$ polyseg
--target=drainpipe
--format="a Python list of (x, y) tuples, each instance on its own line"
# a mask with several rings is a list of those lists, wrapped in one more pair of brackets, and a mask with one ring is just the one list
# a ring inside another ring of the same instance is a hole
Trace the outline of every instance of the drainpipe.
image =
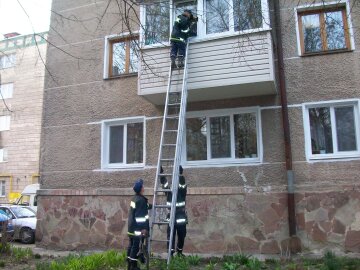
[(278, 62), (278, 74), (280, 93), (282, 113), (282, 118), (284, 138), (285, 149), (286, 165), (287, 174), (288, 198), (288, 211), (289, 233), (291, 238), (296, 236), (296, 222), (295, 209), (294, 186), (294, 175), (292, 165), (292, 154), (290, 134), (290, 128), (288, 114), (288, 107), (286, 90), (284, 66), (282, 40), (279, 0), (274, 0), (275, 21), (276, 43), (276, 50)]

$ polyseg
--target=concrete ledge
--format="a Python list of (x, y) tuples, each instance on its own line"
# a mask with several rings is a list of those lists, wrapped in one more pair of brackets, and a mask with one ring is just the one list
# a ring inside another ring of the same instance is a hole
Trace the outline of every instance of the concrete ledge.
[[(254, 194), (282, 193), (287, 192), (286, 186), (279, 186), (275, 187), (267, 186), (251, 187), (247, 186), (243, 187), (200, 187), (188, 188), (188, 195), (222, 195), (245, 194), (253, 193)], [(101, 188), (97, 189), (82, 190), (74, 189), (42, 189), (38, 190), (38, 195), (43, 196), (130, 196), (134, 195), (132, 188)], [(323, 192), (338, 191), (340, 186), (342, 191), (360, 191), (360, 185), (338, 185), (316, 186), (304, 185), (295, 187), (295, 193), (304, 193)], [(145, 188), (145, 195), (149, 196), (153, 195), (153, 188)]]

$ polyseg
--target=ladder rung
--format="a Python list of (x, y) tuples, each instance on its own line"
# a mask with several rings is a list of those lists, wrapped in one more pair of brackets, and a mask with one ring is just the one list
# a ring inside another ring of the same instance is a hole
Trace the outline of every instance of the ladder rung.
[(174, 161), (176, 159), (160, 159), (160, 161)]
[(176, 144), (163, 144), (163, 146), (176, 146)]
[(179, 130), (164, 130), (164, 132), (177, 132)]
[(166, 174), (162, 173), (162, 175), (160, 172), (159, 176), (172, 176), (172, 174)]
[(171, 206), (167, 205), (154, 205), (155, 208), (171, 208)]
[(170, 119), (177, 119), (180, 117), (178, 116), (168, 116), (165, 118)]
[(161, 221), (159, 222), (154, 222), (151, 224), (158, 225), (167, 225), (170, 223), (166, 221)]
[(155, 191), (157, 192), (172, 192), (171, 189), (159, 189), (157, 190)]
[(169, 103), (168, 106), (179, 106), (182, 104), (180, 103)]
[(155, 239), (150, 239), (150, 241), (161, 242), (169, 242), (169, 240)]

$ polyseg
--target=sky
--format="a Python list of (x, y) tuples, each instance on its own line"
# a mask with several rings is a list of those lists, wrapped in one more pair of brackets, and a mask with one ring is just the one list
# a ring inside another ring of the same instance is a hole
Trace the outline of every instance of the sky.
[[(21, 34), (21, 35), (30, 34), (34, 32), (41, 32), (48, 31), (49, 27), (50, 20), (51, 0), (0, 0), (0, 39), (3, 39), (3, 35), (7, 33), (13, 32), (17, 32)], [(23, 6), (30, 18), (29, 19), (21, 7), (18, 2)], [(33, 29), (31, 25), (35, 28)]]

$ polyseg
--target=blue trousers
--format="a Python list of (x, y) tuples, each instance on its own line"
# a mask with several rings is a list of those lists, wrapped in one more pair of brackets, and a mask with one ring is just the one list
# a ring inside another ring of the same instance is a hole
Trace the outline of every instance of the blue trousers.
[(178, 41), (171, 41), (171, 47), (170, 58), (174, 58), (178, 57), (181, 58), (185, 57), (186, 49), (186, 43), (184, 42)]

